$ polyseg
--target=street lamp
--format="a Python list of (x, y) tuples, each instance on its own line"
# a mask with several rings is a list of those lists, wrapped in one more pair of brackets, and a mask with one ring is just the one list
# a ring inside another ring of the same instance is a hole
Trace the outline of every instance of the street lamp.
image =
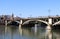
[(50, 9), (48, 10), (49, 16), (50, 18), (50, 14), (51, 10)]

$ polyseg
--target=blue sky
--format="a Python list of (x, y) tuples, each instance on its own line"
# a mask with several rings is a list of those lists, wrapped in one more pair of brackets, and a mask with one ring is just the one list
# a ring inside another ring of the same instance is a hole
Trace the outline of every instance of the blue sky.
[[(1, 14), (6, 15), (4, 14), (9, 15), (13, 14), (12, 13), (17, 16), (22, 17), (26, 17), (33, 16), (31, 17), (41, 16), (45, 16), (52, 15), (53, 16), (58, 14), (59, 16), (60, 14), (60, 0), (0, 0), (0, 15), (3, 15)], [(48, 11), (48, 10), (50, 9), (50, 15)]]

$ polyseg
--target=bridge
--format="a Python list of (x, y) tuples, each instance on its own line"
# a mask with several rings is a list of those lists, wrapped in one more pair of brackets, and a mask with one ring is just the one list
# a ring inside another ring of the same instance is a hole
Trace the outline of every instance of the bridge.
[(46, 25), (47, 25), (47, 28), (50, 28), (57, 25), (60, 25), (60, 16), (50, 16), (44, 17), (40, 17), (32, 18), (34, 17), (28, 18), (24, 18), (16, 17), (18, 18), (14, 17), (13, 13), (12, 16), (7, 19), (7, 17), (6, 16), (2, 16), (2, 18), (0, 18), (1, 21), (2, 19), (6, 26), (8, 26), (6, 25), (13, 23), (14, 24), (18, 23), (16, 24), (19, 25), (21, 27), (20, 25), (24, 26), (27, 25), (25, 26), (30, 25), (31, 28), (31, 24), (33, 27), (35, 24)]

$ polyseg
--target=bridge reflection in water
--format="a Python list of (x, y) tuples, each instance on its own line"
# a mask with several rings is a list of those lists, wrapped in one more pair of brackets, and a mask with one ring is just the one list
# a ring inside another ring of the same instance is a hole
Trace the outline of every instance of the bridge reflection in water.
[(50, 30), (39, 27), (36, 28), (37, 25), (34, 26), (36, 27), (28, 28), (21, 28), (20, 26), (20, 28), (16, 26), (17, 27), (11, 26), (4, 26), (0, 25), (0, 39), (60, 39), (60, 31), (58, 30)]

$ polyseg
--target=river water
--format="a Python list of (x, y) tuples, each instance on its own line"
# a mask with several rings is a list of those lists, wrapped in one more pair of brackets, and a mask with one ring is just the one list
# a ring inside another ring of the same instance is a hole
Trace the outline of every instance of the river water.
[(60, 39), (60, 30), (50, 30), (44, 29), (40, 27), (37, 27), (35, 30), (35, 27), (29, 28), (22, 28), (11, 26), (6, 26), (0, 25), (0, 39)]

